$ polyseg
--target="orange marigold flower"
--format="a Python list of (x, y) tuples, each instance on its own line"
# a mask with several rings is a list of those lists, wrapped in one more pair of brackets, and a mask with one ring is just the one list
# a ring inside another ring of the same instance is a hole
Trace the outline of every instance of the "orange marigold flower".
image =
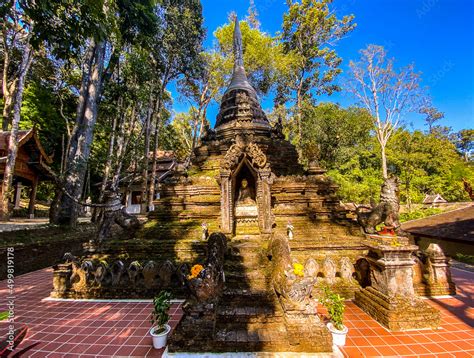
[(188, 277), (189, 280), (196, 278), (204, 268), (203, 267), (203, 266), (199, 264), (195, 264), (191, 269), (191, 273)]

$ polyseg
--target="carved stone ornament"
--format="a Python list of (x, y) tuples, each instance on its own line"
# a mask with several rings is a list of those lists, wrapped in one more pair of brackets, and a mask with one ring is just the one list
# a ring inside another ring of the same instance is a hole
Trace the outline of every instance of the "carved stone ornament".
[(246, 155), (250, 162), (253, 166), (260, 169), (265, 167), (267, 163), (267, 159), (266, 156), (256, 143), (252, 143), (245, 145), (242, 141), (238, 141), (232, 145), (227, 152), (222, 162), (221, 168), (225, 170), (231, 170), (237, 166), (241, 159), (242, 155)]

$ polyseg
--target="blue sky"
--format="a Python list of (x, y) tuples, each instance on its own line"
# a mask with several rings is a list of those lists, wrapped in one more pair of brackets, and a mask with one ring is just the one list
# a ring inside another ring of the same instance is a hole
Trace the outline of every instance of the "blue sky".
[[(383, 45), (396, 60), (396, 65), (403, 66), (414, 61), (416, 69), (422, 73), (423, 83), (428, 87), (435, 106), (441, 111), (445, 113), (445, 117), (440, 124), (450, 126), (456, 131), (463, 128), (474, 128), (474, 0), (334, 0), (333, 7), (339, 15), (354, 14), (357, 27), (349, 36), (339, 42), (337, 49), (338, 53), (343, 59), (342, 69), (347, 72), (349, 60), (359, 58), (359, 50), (369, 44)], [(225, 23), (230, 12), (235, 11), (241, 19), (246, 16), (249, 0), (202, 0), (207, 36), (204, 46), (212, 47), (214, 30)], [(262, 31), (273, 34), (280, 29), (283, 15), (287, 8), (285, 0), (255, 0)], [(354, 101), (342, 92), (329, 97), (319, 98), (317, 100), (336, 102), (344, 106), (350, 105)], [(424, 128), (423, 119), (416, 115), (410, 115), (406, 122), (416, 128)], [(219, 107), (213, 104), (207, 114), (213, 125)], [(265, 110), (271, 108), (271, 98), (265, 98), (262, 104)], [(184, 103), (174, 103), (175, 110), (182, 111), (188, 106)], [(344, 88), (344, 73), (338, 80)]]

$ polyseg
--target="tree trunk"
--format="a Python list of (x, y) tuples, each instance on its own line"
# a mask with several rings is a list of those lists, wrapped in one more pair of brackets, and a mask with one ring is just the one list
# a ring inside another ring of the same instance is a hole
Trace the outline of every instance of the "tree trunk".
[[(112, 129), (109, 144), (108, 153), (106, 161), (103, 175), (104, 175), (101, 186), (99, 197), (99, 203), (102, 203), (104, 198), (104, 194), (107, 184), (108, 179), (112, 168), (112, 158), (114, 153), (115, 143), (115, 139), (117, 123), (117, 117), (115, 114), (113, 118)], [(118, 107), (119, 107), (119, 111), (118, 115), (121, 116), (122, 104), (122, 99), (120, 96)]]
[(156, 98), (153, 106), (152, 95), (150, 95), (149, 108), (147, 114), (145, 125), (145, 135), (144, 156), (142, 174), (142, 187), (141, 202), (142, 206), (141, 210), (143, 210), (143, 205), (147, 205), (148, 176), (149, 157), (150, 143), (150, 128), (151, 120), (153, 116), (156, 111), (156, 108), (158, 104), (158, 98)]
[[(9, 87), (8, 80), (8, 74), (10, 63), (10, 55), (8, 46), (7, 41), (7, 35), (5, 31), (3, 34), (3, 40), (4, 60), (3, 64), (2, 85), (2, 92), (4, 101), (4, 105), (2, 115), (2, 130), (7, 132), (9, 124), (11, 121), (11, 111), (14, 93), (15, 91), (15, 80)], [(14, 43), (10, 46), (14, 47)]]
[(29, 43), (29, 35), (26, 40), (24, 51), (22, 57), (18, 78), (18, 82), (13, 101), (13, 111), (12, 126), (9, 139), (7, 159), (4, 172), (2, 186), (2, 200), (0, 208), (0, 217), (3, 219), (8, 219), (9, 213), (9, 196), (13, 178), (18, 148), (18, 130), (21, 113), (21, 108), (26, 76), (32, 61), (32, 49)]
[(92, 41), (88, 50), (88, 56), (83, 74), (83, 78), (78, 106), (77, 117), (76, 123), (71, 138), (66, 173), (63, 186), (69, 195), (63, 195), (61, 199), (58, 216), (55, 223), (66, 225), (73, 227), (76, 225), (79, 211), (77, 203), (73, 199), (80, 200), (82, 193), (88, 160), (90, 153), (94, 127), (96, 122), (97, 116), (104, 62), (105, 50), (105, 41), (97, 43)]
[(159, 141), (159, 131), (161, 111), (161, 105), (163, 93), (163, 89), (159, 96), (158, 102), (159, 102), (158, 108), (158, 112), (156, 114), (156, 119), (155, 124), (153, 154), (152, 169), (150, 179), (149, 192), (147, 196), (147, 210), (151, 210), (153, 206), (153, 203), (155, 195), (155, 187), (157, 164), (157, 153)]
[(381, 151), (382, 167), (382, 172), (383, 178), (384, 180), (388, 178), (387, 160), (386, 156), (385, 145), (381, 143), (380, 142), (381, 147)]

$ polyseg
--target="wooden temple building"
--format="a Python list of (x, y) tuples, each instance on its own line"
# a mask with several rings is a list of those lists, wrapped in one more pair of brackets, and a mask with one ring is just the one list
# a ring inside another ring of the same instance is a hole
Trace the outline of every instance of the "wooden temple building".
[[(28, 211), (29, 218), (33, 218), (36, 199), (36, 195), (39, 182), (45, 180), (49, 180), (49, 175), (44, 165), (50, 165), (52, 162), (52, 158), (46, 154), (35, 129), (23, 130), (18, 131), (18, 151), (13, 178), (13, 186), (15, 190), (12, 200), (13, 210), (20, 209), (20, 202), (22, 190), (25, 186), (30, 187)], [(1, 131), (0, 134), (0, 178), (3, 182), (3, 176), (5, 169), (8, 151), (8, 145), (10, 136), (10, 132)], [(3, 195), (1, 185), (0, 187), (0, 197)]]

